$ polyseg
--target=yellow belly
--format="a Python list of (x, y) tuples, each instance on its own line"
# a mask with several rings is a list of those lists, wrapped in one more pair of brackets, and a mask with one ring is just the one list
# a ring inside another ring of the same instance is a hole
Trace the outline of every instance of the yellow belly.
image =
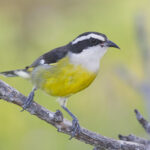
[[(78, 92), (88, 87), (95, 78), (97, 73), (92, 73), (87, 70), (88, 69), (82, 69), (84, 68), (79, 65), (77, 66), (72, 65), (74, 64), (64, 63), (60, 63), (62, 64), (58, 65), (52, 69), (42, 71), (42, 78), (45, 79), (41, 82), (40, 83), (40, 88), (46, 92), (47, 93), (54, 96), (66, 97)], [(40, 76), (41, 78), (41, 75)]]

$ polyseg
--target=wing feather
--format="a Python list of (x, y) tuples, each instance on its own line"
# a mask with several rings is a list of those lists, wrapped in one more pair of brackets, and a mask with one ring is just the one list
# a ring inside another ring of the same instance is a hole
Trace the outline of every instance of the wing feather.
[(66, 56), (68, 52), (68, 50), (67, 46), (63, 46), (58, 48), (57, 48), (50, 51), (44, 54), (34, 61), (30, 66), (26, 67), (27, 69), (29, 68), (33, 68), (40, 65), (46, 64), (50, 64), (58, 62), (60, 60)]

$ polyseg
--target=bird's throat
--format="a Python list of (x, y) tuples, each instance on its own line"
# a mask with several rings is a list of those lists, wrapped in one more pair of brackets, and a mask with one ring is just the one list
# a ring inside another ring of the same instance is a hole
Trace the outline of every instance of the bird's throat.
[(99, 70), (100, 62), (101, 58), (103, 57), (107, 50), (106, 48), (102, 48), (99, 46), (94, 46), (96, 47), (92, 47), (84, 50), (80, 53), (69, 53), (69, 59), (72, 64), (77, 65), (81, 65), (81, 66), (89, 71), (93, 72), (97, 72)]

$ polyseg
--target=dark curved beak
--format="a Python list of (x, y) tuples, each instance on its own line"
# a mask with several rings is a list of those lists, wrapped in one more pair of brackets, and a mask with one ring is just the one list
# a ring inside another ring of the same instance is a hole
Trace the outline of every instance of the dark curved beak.
[(108, 47), (113, 47), (119, 49), (121, 48), (113, 42), (109, 40), (108, 41), (107, 39), (106, 44)]

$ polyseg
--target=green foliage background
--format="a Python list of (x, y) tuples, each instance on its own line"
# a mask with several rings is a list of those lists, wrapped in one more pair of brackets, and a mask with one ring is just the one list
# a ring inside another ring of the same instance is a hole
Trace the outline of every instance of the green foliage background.
[[(150, 21), (149, 8), (150, 2), (147, 0), (94, 0), (39, 0), (4, 0), (0, 0), (0, 71), (22, 68), (32, 63), (32, 61), (45, 52), (49, 50), (67, 43), (77, 36), (79, 34), (86, 31), (95, 31), (105, 33), (108, 37), (108, 38), (116, 43), (121, 47), (121, 51), (110, 49), (101, 63), (101, 69), (97, 78), (89, 88), (71, 97), (68, 103), (68, 107), (78, 118), (82, 126), (106, 136), (116, 138), (119, 133), (126, 135), (132, 133), (136, 134), (140, 136), (145, 136), (143, 129), (139, 125), (136, 120), (133, 111), (136, 107), (138, 109), (146, 116), (145, 104), (140, 94), (139, 94), (130, 87), (116, 75), (115, 70), (116, 66), (120, 64), (124, 65), (136, 75), (138, 80), (142, 80), (144, 75), (143, 76), (141, 61), (138, 49), (138, 44), (136, 40), (135, 27), (135, 17), (140, 13), (144, 15), (147, 21), (146, 24), (147, 32), (150, 32), (148, 28)], [(70, 141), (68, 140), (69, 136), (58, 133), (53, 127), (31, 115), (26, 112), (20, 112), (21, 108), (17, 106), (8, 103), (4, 101), (0, 100), (0, 150), (59, 150), (74, 150), (78, 149), (83, 150), (92, 149), (92, 147), (74, 139)], [(52, 98), (41, 91), (36, 92), (35, 100), (42, 105), (51, 110), (55, 111), (59, 108), (69, 120), (71, 119), (60, 107), (53, 96)], [(28, 81), (18, 78), (8, 78), (0, 77), (0, 78), (19, 90), (21, 92), (26, 95), (31, 91), (32, 87)]]

